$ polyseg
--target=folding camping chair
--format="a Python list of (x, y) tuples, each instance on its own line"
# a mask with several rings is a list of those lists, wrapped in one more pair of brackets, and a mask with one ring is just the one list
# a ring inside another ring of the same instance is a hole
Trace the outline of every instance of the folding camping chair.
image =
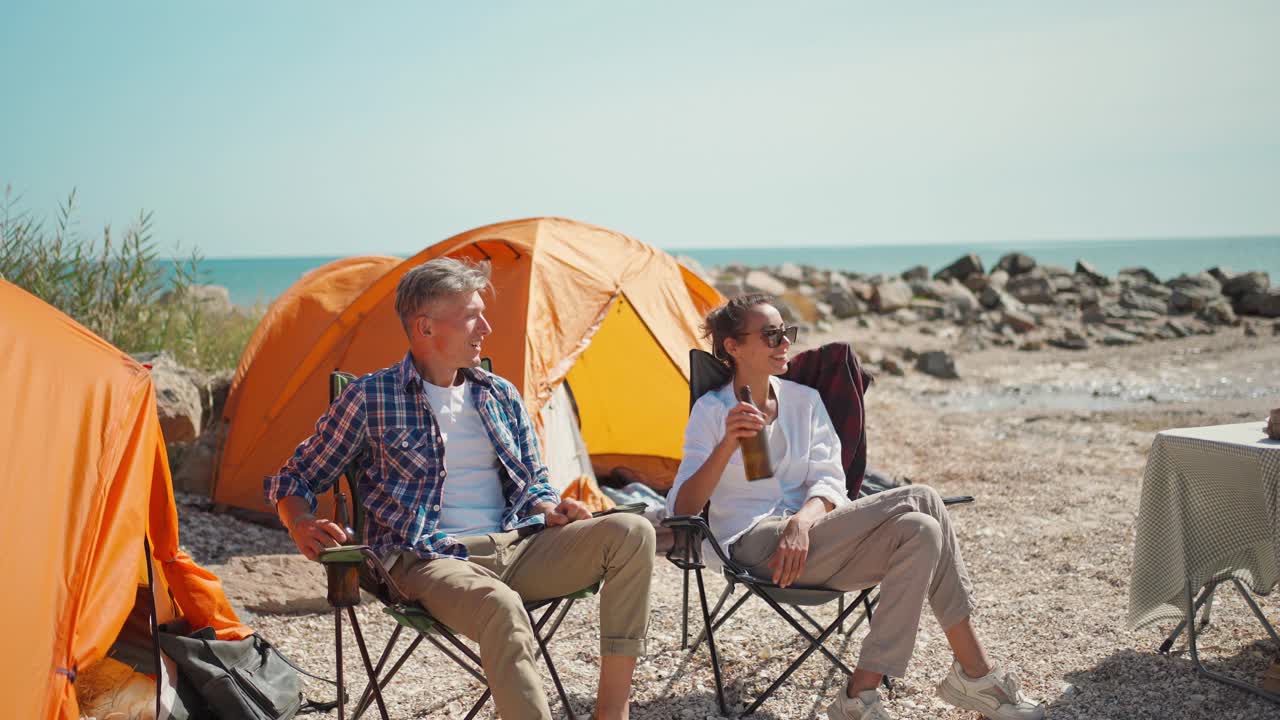
[[(488, 686), (478, 654), (459, 639), (456, 633), (432, 617), (421, 605), (404, 595), (374, 552), (366, 545), (347, 545), (326, 549), (319, 560), (327, 565), (358, 571), (360, 587), (383, 603), (383, 609), (397, 624), (376, 665), (372, 665), (353, 607), (334, 605), (339, 720), (344, 720), (346, 696), (343, 681), (342, 614), (345, 607), (369, 680), (351, 716), (356, 720), (376, 701), (382, 720), (388, 720), (382, 693), (424, 639), (429, 642), (478, 680)], [(524, 603), (541, 653), (557, 691), (566, 715), (572, 720), (577, 719), (546, 645), (551, 642), (563, 619), (576, 600), (593, 596), (601, 585), (597, 583), (570, 595)], [(361, 471), (354, 461), (348, 464), (345, 476), (351, 500), (351, 521), (357, 537), (363, 537), (365, 520), (359, 493)], [(330, 377), (330, 402), (336, 399), (355, 376), (335, 370)], [(382, 671), (406, 628), (417, 635), (384, 675)], [(464, 717), (469, 720), (475, 716), (489, 699), (491, 691), (487, 688)], [(346, 506), (340, 483), (335, 483), (334, 492), (339, 508)]]
[[(752, 714), (817, 650), (847, 675), (853, 671), (822, 644), (835, 632), (843, 628), (849, 616), (860, 609), (862, 613), (844, 632), (849, 635), (864, 621), (873, 622), (873, 611), (880, 598), (877, 586), (861, 589), (852, 603), (846, 605), (845, 592), (829, 588), (781, 588), (768, 580), (755, 577), (732, 561), (711, 532), (704, 507), (703, 515), (667, 517), (662, 523), (675, 531), (675, 541), (666, 558), (683, 571), (683, 593), (682, 648), (688, 647), (689, 573), (695, 574), (705, 629), (695, 641), (692, 649), (696, 649), (704, 636), (707, 641), (716, 682), (717, 700), (722, 714), (729, 715), (724, 695), (722, 672), (713, 634), (752, 596), (759, 597), (808, 641), (809, 645), (744, 712), (743, 716)], [(725, 365), (708, 353), (694, 348), (690, 353), (691, 382), (690, 407), (704, 394), (727, 383), (732, 377)], [(709, 610), (702, 571), (707, 568), (702, 551), (704, 541), (710, 546), (721, 565), (726, 587), (713, 609)], [(836, 618), (824, 627), (803, 608), (825, 605), (834, 601), (838, 603)], [(972, 496), (943, 498), (947, 505), (972, 502)], [(747, 590), (732, 605), (724, 609), (739, 584)], [(861, 438), (840, 437), (843, 444), (861, 442)], [(817, 631), (816, 637), (797, 619), (797, 615)], [(891, 687), (888, 677), (884, 686)]]

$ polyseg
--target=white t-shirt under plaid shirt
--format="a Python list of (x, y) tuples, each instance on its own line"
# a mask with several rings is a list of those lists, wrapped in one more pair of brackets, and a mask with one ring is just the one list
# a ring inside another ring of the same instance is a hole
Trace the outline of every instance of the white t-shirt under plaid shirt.
[(440, 517), (436, 528), (438, 532), (459, 536), (488, 534), (500, 531), (505, 504), (498, 475), (498, 461), (496, 451), (485, 432), (482, 420), (471, 398), (470, 383), (466, 381), (450, 387), (442, 387), (423, 381), (423, 388), (445, 444), (444, 462), (448, 473), (443, 485)]

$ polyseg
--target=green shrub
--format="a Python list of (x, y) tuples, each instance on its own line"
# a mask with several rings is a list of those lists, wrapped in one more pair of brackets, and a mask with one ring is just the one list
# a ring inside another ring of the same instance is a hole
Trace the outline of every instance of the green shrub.
[(50, 303), (114, 345), (130, 353), (167, 350), (182, 364), (206, 370), (233, 368), (262, 314), (261, 308), (223, 312), (200, 303), (191, 288), (198, 283), (201, 255), (195, 250), (185, 259), (172, 261), (174, 272), (166, 273), (166, 262), (158, 259), (152, 234), (152, 215), (144, 211), (118, 238), (107, 225), (99, 241), (82, 239), (77, 232), (75, 191), (60, 204), (52, 227), (19, 208), (19, 201), (7, 187), (0, 210), (0, 276)]

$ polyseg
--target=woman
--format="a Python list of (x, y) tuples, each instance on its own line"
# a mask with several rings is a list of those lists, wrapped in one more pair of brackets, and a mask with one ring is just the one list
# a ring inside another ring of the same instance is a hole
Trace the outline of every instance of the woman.
[[(818, 393), (811, 388), (775, 377), (785, 371), (797, 329), (787, 327), (768, 296), (756, 294), (734, 298), (708, 315), (705, 328), (715, 352), (733, 370), (732, 382), (701, 397), (692, 408), (685, 436), (684, 456), (667, 504), (673, 514), (697, 514), (710, 501), (709, 524), (736, 564), (781, 586), (819, 586), (854, 592), (879, 583), (881, 599), (854, 673), (827, 711), (830, 720), (891, 720), (876, 691), (884, 675), (903, 677), (913, 648), (923, 603), (927, 599), (953, 650), (956, 662), (938, 688), (940, 697), (954, 705), (1000, 720), (1040, 720), (1044, 708), (1023, 696), (1013, 678), (990, 663), (969, 619), (975, 601), (947, 512), (936, 490), (918, 485), (893, 489), (851, 502), (846, 498), (840, 443)], [(740, 439), (765, 434), (775, 477), (749, 482), (743, 470)], [(751, 387), (756, 406), (736, 400), (743, 385)]]

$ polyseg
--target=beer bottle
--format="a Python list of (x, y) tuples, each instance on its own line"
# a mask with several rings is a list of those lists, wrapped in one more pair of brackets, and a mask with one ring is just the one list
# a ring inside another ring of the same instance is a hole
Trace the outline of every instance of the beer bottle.
[[(326, 563), (327, 587), (327, 598), (331, 606), (336, 608), (360, 605), (359, 571), (360, 563)], [(350, 527), (347, 506), (347, 499), (345, 493), (339, 492), (336, 498), (335, 522), (343, 529), (347, 536), (346, 544), (353, 546), (357, 544), (354, 538), (354, 530)]]
[[(763, 430), (751, 437), (744, 437), (740, 439), (741, 448), (745, 473), (748, 480), (758, 480), (773, 477), (774, 473), (769, 453), (767, 438)], [(754, 406), (750, 386), (743, 386), (740, 391), (740, 400)]]

